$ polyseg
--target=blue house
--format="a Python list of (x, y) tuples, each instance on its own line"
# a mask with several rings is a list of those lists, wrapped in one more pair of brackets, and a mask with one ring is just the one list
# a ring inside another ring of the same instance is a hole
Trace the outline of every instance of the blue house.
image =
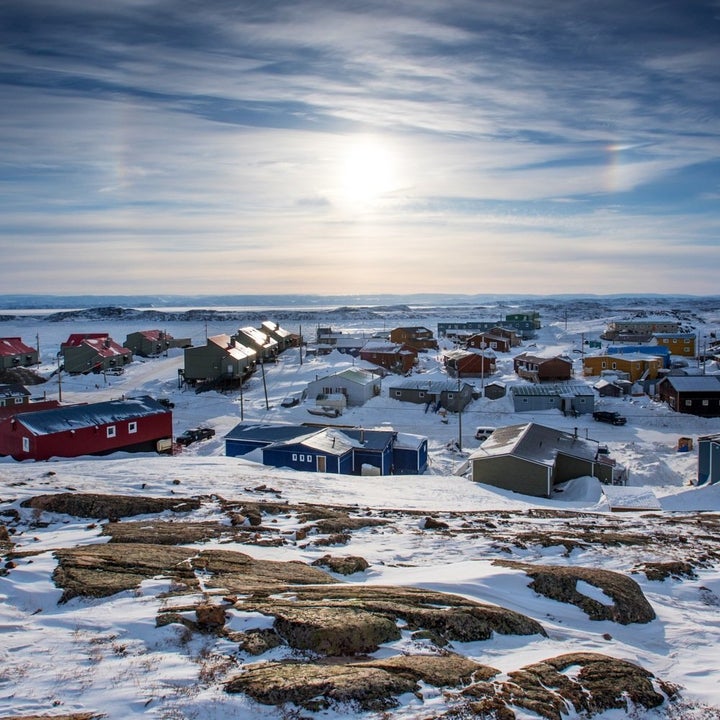
[(404, 475), (409, 474), (413, 475), (422, 474), (427, 470), (428, 464), (428, 438), (412, 434), (402, 433), (397, 433), (395, 439), (393, 450), (393, 470), (394, 474)]
[(255, 450), (261, 450), (263, 463), (275, 467), (287, 467), (303, 471), (351, 474), (422, 474), (428, 466), (427, 438), (418, 436), (398, 433), (391, 429), (377, 430), (367, 430), (360, 428), (324, 427), (267, 423), (240, 423), (225, 436), (226, 455), (232, 457), (245, 455)]
[(660, 345), (623, 345), (619, 346), (609, 346), (607, 349), (607, 355), (613, 355), (632, 354), (639, 353), (662, 358), (664, 368), (670, 368), (670, 348)]
[(720, 482), (720, 434), (698, 437), (698, 466), (697, 485), (706, 484), (712, 484)]
[(324, 428), (310, 432), (293, 440), (272, 444), (263, 449), (263, 464), (276, 467), (286, 467), (297, 470), (315, 472), (353, 475), (354, 456), (353, 451), (356, 443), (338, 430)]

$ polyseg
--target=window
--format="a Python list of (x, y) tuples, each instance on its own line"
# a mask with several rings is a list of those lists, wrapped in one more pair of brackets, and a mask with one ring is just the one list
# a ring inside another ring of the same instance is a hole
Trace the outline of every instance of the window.
[(305, 460), (305, 456), (304, 454), (300, 454), (299, 456), (299, 460), (300, 462), (304, 462)]
[[(395, 397), (401, 397), (401, 393), (402, 394), (400, 390), (395, 390), (394, 393)], [(422, 393), (421, 396), (422, 398)]]
[(30, 450), (30, 445), (29, 438), (23, 436), (22, 441), (22, 446), (23, 452), (29, 452)]
[(106, 429), (106, 434), (107, 438), (112, 438), (116, 437), (116, 427), (114, 426), (108, 426)]
[(419, 392), (419, 398), (421, 399), (425, 397), (425, 392)]
[(709, 405), (709, 399), (703, 399), (702, 402), (702, 406), (704, 407), (708, 407)]
[(137, 421), (133, 421), (128, 423), (128, 432), (129, 434), (133, 434), (137, 432)]
[(292, 454), (292, 459), (293, 461), (297, 461), (297, 454), (295, 453)]
[(311, 455), (307, 455), (307, 462), (310, 463), (311, 463), (313, 458), (312, 457)]
[(23, 398), (19, 397), (15, 397), (17, 398), (14, 398), (14, 403), (17, 404), (22, 404), (23, 402)]
[(691, 407), (692, 405), (692, 400), (690, 399), (686, 399), (685, 402), (685, 406), (687, 407)]

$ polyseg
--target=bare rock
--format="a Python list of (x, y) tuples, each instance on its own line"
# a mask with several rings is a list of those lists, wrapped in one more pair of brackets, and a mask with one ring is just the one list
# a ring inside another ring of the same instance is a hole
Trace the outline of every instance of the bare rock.
[(401, 634), (393, 620), (378, 614), (367, 612), (361, 609), (326, 607), (287, 607), (274, 611), (275, 619), (274, 628), (290, 647), (302, 650), (309, 650), (319, 654), (331, 656), (347, 656), (373, 652), (377, 650), (380, 644), (400, 639)]
[(359, 572), (363, 572), (369, 567), (369, 563), (363, 558), (358, 556), (346, 556), (340, 557), (336, 556), (326, 555), (310, 563), (314, 566), (327, 567), (330, 571), (345, 575), (350, 575)]
[[(656, 618), (655, 613), (636, 581), (626, 576), (612, 571), (581, 567), (547, 566), (534, 565), (513, 561), (501, 560), (496, 564), (523, 570), (533, 580), (529, 586), (539, 594), (552, 599), (575, 605), (580, 608), (593, 620), (610, 620), (625, 625), (633, 623), (647, 623)], [(577, 581), (583, 581), (600, 589), (613, 600), (613, 604), (607, 605), (577, 591)]]
[(388, 672), (379, 668), (348, 665), (322, 665), (302, 663), (263, 663), (249, 667), (247, 671), (229, 680), (224, 688), (231, 693), (245, 693), (258, 702), (267, 705), (279, 705), (290, 703), (315, 711), (328, 707), (334, 703), (354, 703), (364, 710), (383, 710), (397, 705), (396, 697), (407, 692), (415, 692), (420, 688), (414, 680)]
[(21, 506), (41, 511), (67, 514), (71, 516), (102, 519), (125, 517), (163, 512), (168, 510), (176, 512), (185, 512), (200, 508), (200, 500), (195, 498), (169, 498), (73, 493), (59, 493), (35, 496), (22, 502)]

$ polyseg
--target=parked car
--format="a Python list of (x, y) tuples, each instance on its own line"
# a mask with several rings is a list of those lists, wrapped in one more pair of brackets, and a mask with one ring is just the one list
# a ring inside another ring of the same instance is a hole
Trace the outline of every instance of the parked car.
[(488, 439), (493, 432), (497, 429), (493, 427), (477, 427), (475, 434), (475, 439), (476, 439), (482, 442)]
[(204, 427), (200, 427), (187, 430), (176, 438), (176, 442), (181, 445), (187, 446), (197, 441), (214, 437), (215, 433), (215, 429)]
[(306, 395), (305, 391), (299, 391), (291, 393), (284, 398), (281, 402), (281, 406), (287, 408), (296, 406), (304, 399)]
[(625, 425), (627, 421), (625, 417), (616, 412), (606, 411), (595, 411), (593, 414), (593, 419), (600, 422), (608, 423), (614, 425)]

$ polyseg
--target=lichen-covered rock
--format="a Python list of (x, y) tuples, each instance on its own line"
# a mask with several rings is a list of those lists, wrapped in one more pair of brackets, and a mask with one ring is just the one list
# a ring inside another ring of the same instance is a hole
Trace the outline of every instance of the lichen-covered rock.
[[(508, 673), (509, 680), (500, 688), (499, 694), (508, 704), (524, 708), (551, 720), (562, 720), (562, 714), (567, 713), (571, 706), (577, 712), (582, 712), (592, 715), (611, 709), (629, 710), (628, 701), (648, 709), (657, 707), (665, 701), (665, 697), (654, 688), (651, 673), (630, 662), (592, 653), (574, 653), (560, 656), (527, 666), (517, 671)], [(573, 666), (577, 668), (571, 673), (567, 672)]]
[(463, 656), (452, 653), (440, 655), (399, 655), (357, 664), (362, 667), (374, 667), (422, 681), (437, 687), (455, 687), (472, 682), (478, 682), (487, 680), (499, 674), (499, 670), (476, 662)]
[(358, 556), (338, 556), (325, 555), (311, 563), (314, 566), (326, 567), (333, 572), (344, 575), (350, 575), (359, 572), (363, 572), (369, 567), (369, 563), (363, 558)]
[[(529, 586), (539, 594), (558, 601), (572, 604), (582, 609), (591, 620), (611, 620), (621, 624), (646, 623), (656, 618), (655, 613), (638, 584), (632, 579), (624, 575), (612, 571), (583, 567), (543, 566), (499, 559), (496, 564), (522, 570), (533, 579)], [(583, 581), (603, 591), (614, 602), (608, 605), (577, 591), (577, 581)]]
[(99, 519), (127, 517), (131, 516), (158, 513), (166, 511), (183, 512), (198, 509), (202, 502), (197, 498), (171, 498), (96, 494), (86, 493), (60, 493), (35, 496), (22, 502), (21, 506), (40, 511), (61, 513), (79, 517)]
[(670, 577), (676, 579), (696, 579), (697, 576), (693, 567), (690, 563), (682, 561), (671, 561), (667, 562), (651, 562), (645, 563), (640, 566), (640, 571), (644, 573), (649, 581), (663, 581)]
[(248, 667), (243, 673), (229, 680), (225, 686), (226, 691), (232, 693), (245, 693), (260, 704), (279, 705), (290, 703), (313, 710), (319, 710), (333, 703), (354, 703), (364, 710), (383, 710), (397, 705), (397, 696), (418, 690), (418, 684), (412, 679), (377, 668), (352, 665), (322, 665), (303, 663), (264, 663)]
[(275, 618), (274, 628), (290, 647), (330, 656), (346, 656), (374, 652), (383, 643), (399, 639), (401, 635), (394, 621), (384, 616), (352, 608), (318, 607), (285, 607), (274, 612)]

